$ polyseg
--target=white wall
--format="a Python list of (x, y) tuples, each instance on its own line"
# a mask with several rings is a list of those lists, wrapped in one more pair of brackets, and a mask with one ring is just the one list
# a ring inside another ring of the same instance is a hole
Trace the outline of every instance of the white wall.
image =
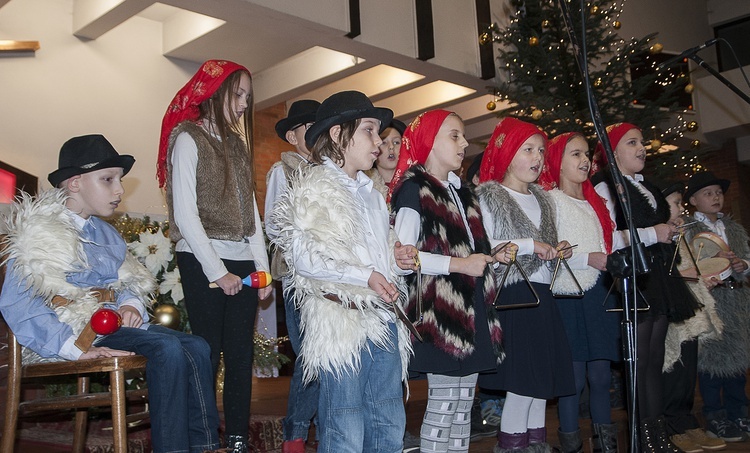
[(164, 214), (164, 199), (155, 181), (155, 166), (162, 115), (172, 97), (197, 69), (197, 64), (166, 59), (161, 53), (161, 25), (157, 22), (135, 17), (94, 41), (81, 40), (72, 35), (72, 0), (13, 0), (0, 9), (0, 39), (40, 40), (41, 49), (31, 56), (7, 56), (0, 59), (0, 160), (39, 177), (42, 188), (50, 188), (46, 176), (57, 167), (57, 154), (62, 143), (72, 136), (93, 133), (103, 133), (120, 153), (135, 155), (136, 164), (124, 181), (126, 194), (119, 210)]

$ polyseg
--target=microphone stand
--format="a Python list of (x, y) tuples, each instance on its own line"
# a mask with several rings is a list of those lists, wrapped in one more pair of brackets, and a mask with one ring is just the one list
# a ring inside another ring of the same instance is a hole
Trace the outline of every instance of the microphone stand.
[(735, 85), (727, 79), (720, 73), (705, 62), (701, 57), (696, 54), (693, 54), (688, 57), (695, 61), (699, 66), (704, 68), (708, 72), (730, 89), (734, 92), (747, 103), (750, 104), (750, 96), (743, 92)]
[(589, 78), (585, 38), (585, 6), (583, 0), (581, 0), (581, 23), (584, 35), (583, 42), (579, 45), (572, 19), (566, 0), (557, 0), (571, 41), (578, 66), (583, 78), (593, 122), (597, 133), (604, 148), (620, 206), (626, 220), (630, 235), (630, 246), (627, 253), (611, 253), (607, 260), (607, 270), (616, 278), (620, 278), (622, 282), (623, 308), (623, 318), (621, 325), (623, 346), (623, 358), (626, 365), (626, 379), (629, 390), (628, 415), (631, 453), (637, 453), (640, 447), (639, 436), (639, 420), (637, 410), (636, 368), (637, 356), (637, 336), (635, 326), (637, 322), (637, 275), (649, 272), (645, 248), (640, 239), (632, 218), (629, 198), (624, 177), (616, 164), (613, 152)]

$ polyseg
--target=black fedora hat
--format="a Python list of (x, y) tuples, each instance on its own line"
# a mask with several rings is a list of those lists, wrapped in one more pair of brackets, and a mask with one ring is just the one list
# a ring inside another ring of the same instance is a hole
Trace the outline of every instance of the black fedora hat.
[(713, 173), (709, 171), (697, 173), (690, 177), (685, 194), (685, 198), (688, 199), (701, 189), (708, 186), (715, 185), (719, 185), (724, 193), (726, 192), (730, 184), (729, 180), (717, 178)]
[(343, 91), (332, 95), (323, 101), (317, 112), (315, 122), (305, 134), (305, 141), (309, 149), (313, 146), (319, 136), (333, 126), (342, 124), (346, 122), (362, 118), (374, 118), (380, 121), (379, 133), (383, 131), (390, 123), (393, 117), (393, 113), (390, 109), (374, 107), (369, 98), (363, 93), (356, 91)]
[(682, 195), (685, 191), (686, 186), (684, 182), (671, 180), (661, 180), (657, 179), (652, 181), (661, 192), (664, 197), (666, 197), (676, 192), (680, 193)]
[(287, 117), (278, 121), (275, 126), (276, 133), (282, 140), (286, 141), (286, 133), (303, 124), (315, 122), (316, 117), (316, 113), (320, 105), (320, 102), (313, 100), (300, 100), (294, 102), (290, 107), (287, 114)]
[(395, 118), (391, 120), (392, 121), (388, 124), (387, 128), (392, 128), (398, 131), (399, 135), (403, 135), (407, 126), (406, 125), (405, 123)]
[(72, 138), (62, 145), (59, 155), (58, 169), (48, 175), (48, 180), (55, 188), (63, 181), (74, 176), (106, 168), (119, 167), (123, 168), (123, 174), (128, 174), (136, 159), (129, 155), (120, 155), (103, 135), (95, 134), (76, 137)]

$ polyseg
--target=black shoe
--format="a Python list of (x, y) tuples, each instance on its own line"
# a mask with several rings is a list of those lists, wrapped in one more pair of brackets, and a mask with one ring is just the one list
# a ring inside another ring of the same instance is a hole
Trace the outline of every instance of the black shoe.
[(491, 437), (497, 435), (498, 426), (494, 426), (487, 423), (482, 416), (481, 411), (481, 406), (478, 398), (475, 398), (473, 404), (471, 412), (471, 429), (470, 440), (476, 440), (482, 438)]

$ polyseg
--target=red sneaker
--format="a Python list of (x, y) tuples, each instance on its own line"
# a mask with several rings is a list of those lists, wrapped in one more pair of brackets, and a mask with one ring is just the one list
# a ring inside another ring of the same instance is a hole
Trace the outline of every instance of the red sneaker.
[(305, 453), (305, 443), (304, 439), (299, 438), (291, 441), (284, 441), (282, 445), (282, 453)]

